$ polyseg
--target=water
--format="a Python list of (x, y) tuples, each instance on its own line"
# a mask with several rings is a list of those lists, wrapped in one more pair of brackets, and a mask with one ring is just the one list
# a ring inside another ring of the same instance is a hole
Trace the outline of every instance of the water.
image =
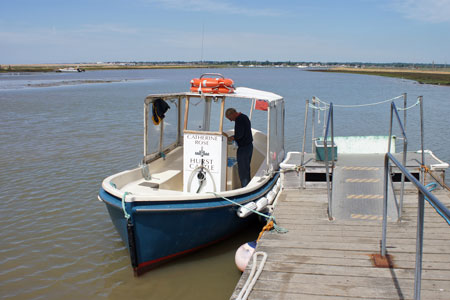
[[(93, 71), (82, 73), (0, 74), (0, 227), (0, 298), (6, 299), (120, 299), (124, 297), (142, 299), (228, 299), (240, 275), (234, 264), (234, 253), (239, 245), (256, 237), (259, 228), (250, 228), (233, 239), (169, 263), (138, 278), (133, 277), (127, 251), (113, 227), (103, 204), (96, 199), (101, 182), (106, 176), (138, 165), (142, 154), (142, 109), (145, 95), (158, 92), (187, 91), (190, 78), (199, 76), (202, 70), (153, 70)], [(417, 84), (407, 80), (360, 75), (306, 72), (294, 68), (248, 69), (226, 69), (216, 70), (235, 80), (236, 85), (264, 89), (283, 95), (286, 100), (286, 150), (299, 152), (303, 133), (305, 99), (317, 96), (322, 100), (336, 104), (357, 104), (381, 101), (407, 92), (410, 105), (422, 94), (425, 100), (425, 148), (430, 149), (443, 161), (450, 161), (450, 143), (448, 137), (448, 116), (450, 112), (450, 88)], [(335, 135), (384, 135), (388, 134), (389, 104), (374, 107), (349, 109), (335, 107)], [(419, 127), (408, 126), (409, 149), (419, 149)], [(408, 124), (417, 124), (419, 112), (417, 107), (409, 111)]]

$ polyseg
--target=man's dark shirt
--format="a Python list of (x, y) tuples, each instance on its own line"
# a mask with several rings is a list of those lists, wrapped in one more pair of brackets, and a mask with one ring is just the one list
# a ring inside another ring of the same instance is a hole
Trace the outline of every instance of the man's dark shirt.
[(251, 124), (249, 119), (246, 115), (241, 113), (235, 120), (235, 133), (234, 138), (237, 143), (239, 147), (246, 146), (252, 143), (253, 140), (252, 135), (251, 128)]

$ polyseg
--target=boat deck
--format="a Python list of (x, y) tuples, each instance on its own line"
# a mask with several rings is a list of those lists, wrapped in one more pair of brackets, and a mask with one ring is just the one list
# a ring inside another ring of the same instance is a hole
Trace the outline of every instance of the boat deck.
[[(405, 193), (402, 221), (396, 222), (390, 219), (388, 223), (387, 250), (392, 259), (391, 267), (376, 267), (373, 259), (375, 255), (380, 254), (380, 241), (382, 237), (382, 224), (380, 216), (365, 213), (353, 214), (329, 222), (327, 212), (328, 201), (326, 189), (320, 188), (308, 188), (304, 189), (284, 189), (278, 198), (274, 213), (278, 225), (290, 231), (285, 234), (281, 234), (274, 231), (264, 233), (255, 250), (267, 253), (268, 257), (262, 272), (248, 299), (412, 299), (414, 295), (414, 287), (417, 211), (417, 192), (410, 190)], [(424, 233), (424, 248), (421, 293), (422, 299), (450, 299), (450, 227), (426, 201)], [(250, 272), (252, 263), (250, 262), (230, 299), (236, 299)], [(434, 190), (434, 194), (445, 206), (450, 207), (450, 193), (445, 190)], [(358, 199), (362, 202), (368, 202), (366, 197)], [(366, 184), (361, 182), (357, 186)]]

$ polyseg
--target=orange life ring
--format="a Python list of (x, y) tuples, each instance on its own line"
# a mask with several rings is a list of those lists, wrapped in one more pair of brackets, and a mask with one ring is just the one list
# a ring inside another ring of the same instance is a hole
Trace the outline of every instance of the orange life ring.
[(225, 86), (228, 87), (233, 87), (234, 83), (232, 79), (226, 78), (195, 78), (191, 80), (191, 86), (200, 87), (198, 86), (210, 88)]
[(195, 92), (209, 94), (227, 94), (235, 92), (233, 87), (227, 87), (223, 86), (217, 87), (198, 87), (192, 86), (190, 90), (192, 91), (190, 92)]

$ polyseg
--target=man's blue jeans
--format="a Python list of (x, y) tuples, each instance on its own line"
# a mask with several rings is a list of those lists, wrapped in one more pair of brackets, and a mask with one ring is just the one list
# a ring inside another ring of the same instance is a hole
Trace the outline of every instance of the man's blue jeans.
[(250, 181), (250, 166), (253, 150), (253, 145), (251, 142), (249, 145), (243, 146), (239, 146), (237, 150), (237, 156), (238, 172), (241, 183), (242, 188), (243, 187), (247, 186)]

